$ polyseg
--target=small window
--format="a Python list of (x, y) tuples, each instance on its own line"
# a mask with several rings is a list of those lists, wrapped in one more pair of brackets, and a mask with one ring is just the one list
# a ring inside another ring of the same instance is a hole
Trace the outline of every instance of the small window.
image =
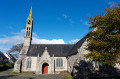
[(26, 29), (28, 30), (28, 26)]
[(57, 58), (56, 61), (56, 67), (63, 67), (63, 62), (62, 58)]
[(31, 59), (28, 59), (27, 62), (27, 68), (31, 68)]
[(28, 24), (31, 24), (31, 21), (29, 19)]

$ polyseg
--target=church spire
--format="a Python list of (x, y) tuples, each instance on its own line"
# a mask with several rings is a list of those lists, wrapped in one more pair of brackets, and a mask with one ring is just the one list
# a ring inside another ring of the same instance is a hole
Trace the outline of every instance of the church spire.
[(29, 18), (32, 18), (32, 5), (31, 8), (29, 15)]
[(24, 41), (24, 46), (30, 46), (31, 45), (32, 35), (33, 22), (32, 13), (32, 5), (31, 8), (28, 18), (27, 17), (26, 29)]

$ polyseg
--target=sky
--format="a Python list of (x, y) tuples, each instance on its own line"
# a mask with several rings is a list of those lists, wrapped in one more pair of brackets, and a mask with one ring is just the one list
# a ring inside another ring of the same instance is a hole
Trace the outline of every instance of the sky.
[(26, 26), (26, 21), (30, 11), (31, 6), (32, 4), (33, 14), (33, 34), (32, 39), (33, 37), (32, 44), (74, 44), (81, 39), (90, 31), (92, 31), (88, 28), (90, 27), (88, 18), (92, 16), (101, 14), (104, 10), (105, 8), (109, 8), (114, 5), (120, 3), (120, 1), (118, 0), (0, 0), (0, 51), (5, 53), (6, 52), (14, 45), (23, 43), (24, 39), (24, 35)]

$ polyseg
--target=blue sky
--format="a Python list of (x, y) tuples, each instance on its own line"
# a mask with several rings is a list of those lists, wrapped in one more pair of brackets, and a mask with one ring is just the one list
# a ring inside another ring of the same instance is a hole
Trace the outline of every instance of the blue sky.
[(65, 44), (63, 43), (69, 44), (73, 44), (75, 43), (83, 37), (90, 31), (88, 27), (89, 27), (89, 22), (88, 17), (92, 16), (97, 15), (103, 12), (104, 9), (107, 8), (111, 7), (112, 5), (120, 3), (120, 1), (118, 0), (1, 0), (0, 3), (0, 28), (1, 26), (0, 33), (0, 51), (5, 52), (14, 45), (16, 44), (23, 43), (24, 38), (24, 34), (26, 25), (26, 21), (30, 11), (31, 4), (32, 4), (33, 10), (33, 22), (34, 20), (33, 29), (33, 39), (32, 43), (39, 44), (49, 44), (47, 43), (54, 44)]

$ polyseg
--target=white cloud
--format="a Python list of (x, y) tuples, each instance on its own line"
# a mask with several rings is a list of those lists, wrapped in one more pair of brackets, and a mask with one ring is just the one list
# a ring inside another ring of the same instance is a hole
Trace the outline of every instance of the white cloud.
[(23, 29), (19, 32), (11, 32), (11, 34), (15, 35), (19, 36), (17, 35), (21, 36), (25, 35), (25, 30), (27, 29)]
[(87, 26), (90, 26), (89, 22), (85, 21), (84, 20), (84, 24)]
[(74, 22), (72, 18), (68, 15), (64, 13), (63, 12), (62, 17), (57, 17), (57, 20), (62, 20), (60, 19), (64, 18), (64, 20), (71, 22), (69, 24), (71, 27)]
[(14, 33), (16, 32), (12, 32), (10, 33), (14, 35), (12, 36), (6, 36), (2, 38), (0, 38), (0, 44), (6, 44), (4, 45), (9, 44), (13, 45), (23, 43), (24, 39), (25, 29), (23, 29), (19, 32)]
[(34, 31), (32, 34), (33, 37), (38, 37), (38, 36)]
[(66, 20), (68, 17), (69, 16), (63, 13), (62, 15)]
[(10, 49), (6, 47), (0, 47), (0, 51), (4, 53), (4, 51), (6, 51)]
[(73, 44), (77, 43), (80, 39), (72, 39), (74, 40), (70, 40), (69, 43)]
[(87, 26), (90, 26), (89, 22), (87, 21), (82, 20), (84, 19), (80, 19), (80, 22)]
[(10, 37), (0, 38), (0, 44), (12, 44), (13, 45), (23, 43), (24, 37), (22, 36), (14, 36)]
[(64, 40), (62, 39), (55, 39), (49, 40), (45, 39), (41, 39), (33, 37), (32, 43), (35, 44), (65, 44)]
[[(4, 52), (10, 48), (12, 48), (7, 46), (10, 46), (22, 43), (24, 42), (24, 39), (25, 29), (23, 29), (19, 32), (15, 32), (17, 33), (12, 32), (11, 34), (14, 36), (6, 36), (2, 38), (0, 38), (0, 46), (1, 44), (0, 50), (3, 50)], [(53, 39), (51, 40), (38, 38), (40, 37), (35, 33), (33, 31), (33, 35), (32, 39), (33, 37), (32, 44), (65, 44), (64, 40), (62, 39)]]
[[(4, 38), (0, 38), (0, 44), (13, 44), (11, 45), (19, 44), (24, 42), (24, 37), (25, 31), (23, 28), (21, 31), (16, 33), (11, 33), (15, 35), (15, 36), (8, 37), (10, 36), (8, 36)], [(64, 40), (62, 39), (54, 39), (50, 40), (44, 39), (40, 39), (37, 34), (33, 32), (33, 36), (32, 39), (33, 37), (32, 43), (39, 44), (65, 44)]]

